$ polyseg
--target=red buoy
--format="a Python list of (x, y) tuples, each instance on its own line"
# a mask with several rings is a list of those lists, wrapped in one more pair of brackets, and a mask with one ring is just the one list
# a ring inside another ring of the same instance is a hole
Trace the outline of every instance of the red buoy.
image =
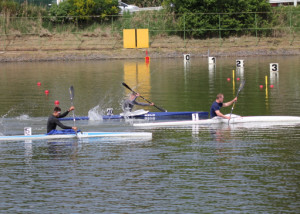
[(148, 63), (150, 62), (150, 57), (148, 56), (145, 57), (145, 62)]
[(240, 81), (240, 78), (237, 78), (237, 81)]
[(148, 63), (150, 62), (150, 57), (148, 55), (148, 50), (146, 50), (146, 53), (145, 62)]
[(230, 81), (232, 79), (228, 78), (227, 77), (227, 81)]
[(45, 94), (49, 95), (47, 94), (49, 94), (49, 90), (45, 90)]
[(270, 85), (270, 88), (274, 88), (274, 85)]
[(57, 100), (55, 100), (54, 104), (57, 106), (59, 106), (60, 102)]
[(258, 86), (262, 89), (263, 87), (263, 85)]
[(39, 82), (38, 81), (37, 86), (41, 86), (41, 82)]

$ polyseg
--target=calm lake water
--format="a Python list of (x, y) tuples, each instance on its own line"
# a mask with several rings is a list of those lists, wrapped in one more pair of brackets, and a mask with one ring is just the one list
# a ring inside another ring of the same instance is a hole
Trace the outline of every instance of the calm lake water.
[[(45, 133), (47, 118), (52, 112), (55, 100), (59, 100), (61, 108), (66, 111), (70, 104), (69, 86), (74, 85), (76, 116), (91, 116), (93, 121), (76, 121), (76, 125), (83, 131), (145, 131), (153, 133), (153, 140), (133, 139), (99, 139), (77, 140), (0, 142), (0, 213), (300, 213), (300, 125), (290, 126), (286, 125), (268, 126), (258, 124), (242, 126), (219, 125), (155, 128), (134, 128), (131, 121), (103, 121), (98, 119), (109, 107), (113, 107), (115, 115), (121, 111), (120, 103), (130, 92), (120, 84), (125, 82), (143, 96), (169, 111), (208, 111), (218, 92), (224, 93), (226, 102), (233, 99), (242, 80), (247, 80), (232, 113), (245, 116), (252, 115), (283, 115), (300, 116), (300, 71), (300, 56), (290, 56), (286, 57), (244, 57), (244, 69), (236, 70), (236, 58), (216, 58), (216, 66), (209, 66), (206, 58), (192, 58), (189, 63), (184, 63), (183, 59), (151, 59), (149, 66), (142, 60), (29, 63), (14, 63), (0, 64), (0, 135), (18, 135), (23, 134), (24, 127), (32, 127), (33, 134)], [(270, 72), (270, 63), (279, 63), (279, 72)], [(231, 108), (222, 108), (222, 113), (230, 113)], [(65, 124), (71, 125), (74, 121), (64, 121)], [(146, 110), (157, 111), (153, 106)], [(49, 90), (49, 94), (45, 96), (44, 90)], [(37, 82), (41, 82), (41, 86), (37, 86)]]

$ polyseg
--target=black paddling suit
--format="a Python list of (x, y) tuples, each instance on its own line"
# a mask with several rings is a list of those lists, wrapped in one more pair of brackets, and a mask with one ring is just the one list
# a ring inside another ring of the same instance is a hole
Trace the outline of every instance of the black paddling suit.
[(55, 130), (57, 126), (58, 126), (63, 129), (72, 129), (72, 127), (63, 125), (59, 120), (58, 118), (62, 118), (68, 115), (69, 111), (67, 111), (65, 112), (58, 117), (53, 116), (55, 115), (50, 115), (48, 119), (47, 126), (47, 133), (51, 132), (49, 131)]

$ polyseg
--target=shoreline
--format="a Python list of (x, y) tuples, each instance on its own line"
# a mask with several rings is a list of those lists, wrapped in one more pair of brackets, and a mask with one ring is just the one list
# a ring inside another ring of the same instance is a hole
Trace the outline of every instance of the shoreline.
[(99, 34), (90, 33), (74, 34), (66, 32), (61, 34), (21, 35), (12, 35), (4, 37), (0, 37), (2, 41), (0, 44), (0, 62), (32, 62), (55, 61), (72, 61), (95, 60), (135, 59), (143, 59), (146, 55), (146, 49), (148, 52), (148, 56), (153, 59), (158, 58), (176, 58), (183, 57), (183, 54), (190, 54), (191, 57), (207, 57), (208, 55), (218, 57), (237, 57), (260, 56), (291, 56), (300, 55), (300, 38), (298, 34), (267, 37), (248, 36), (221, 38), (195, 39), (191, 38), (184, 38), (177, 36), (158, 35), (149, 37), (149, 48), (131, 49), (127, 49), (123, 48), (123, 38), (119, 35), (115, 35), (107, 33), (97, 33)]
[(203, 40), (198, 40), (194, 39), (184, 40), (182, 38), (174, 36), (168, 37), (153, 37), (149, 43), (150, 48), (132, 49), (123, 49), (123, 39), (116, 40), (113, 44), (108, 42), (114, 39), (113, 37), (106, 38), (106, 40), (92, 37), (85, 38), (79, 47), (77, 43), (72, 43), (69, 47), (66, 40), (74, 35), (56, 35), (48, 39), (42, 40), (38, 37), (17, 37), (11, 40), (9, 45), (0, 47), (0, 63), (11, 62), (34, 62), (57, 61), (75, 61), (98, 60), (133, 59), (143, 59), (146, 55), (146, 50), (150, 58), (176, 58), (183, 57), (183, 54), (190, 54), (191, 57), (207, 57), (208, 55), (218, 57), (238, 57), (261, 56), (293, 56), (300, 55), (300, 40), (295, 38), (291, 44), (291, 40), (283, 38), (275, 38), (237, 37), (233, 37), (221, 40), (215, 38)]
[[(145, 55), (146, 49), (135, 49), (131, 50), (125, 49), (120, 50), (104, 51), (103, 50), (97, 51), (96, 50), (90, 51), (83, 50), (61, 51), (16, 51), (0, 52), (0, 63), (19, 62), (36, 62), (59, 61), (74, 61), (97, 60), (104, 60), (127, 59), (144, 59)], [(300, 55), (300, 48), (293, 48), (289, 49), (281, 48), (276, 50), (272, 49), (259, 49), (253, 50), (243, 49), (235, 51), (227, 49), (219, 50), (209, 51), (211, 56), (220, 57), (238, 57), (261, 56), (293, 56)], [(152, 48), (147, 49), (150, 58), (178, 58), (183, 56), (183, 54), (190, 54), (191, 58), (196, 57), (208, 57), (208, 51), (199, 51), (199, 52), (190, 50), (180, 51), (169, 51), (171, 50), (164, 51), (160, 50), (158, 51)]]

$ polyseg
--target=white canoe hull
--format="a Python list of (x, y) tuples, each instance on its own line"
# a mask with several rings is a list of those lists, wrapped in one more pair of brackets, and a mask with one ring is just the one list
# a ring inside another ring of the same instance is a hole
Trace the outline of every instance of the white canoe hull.
[(149, 111), (145, 111), (144, 109), (139, 109), (141, 110), (138, 110), (131, 112), (120, 113), (120, 116), (125, 117), (133, 117), (147, 114)]
[[(232, 117), (229, 121), (229, 124), (253, 123), (278, 123), (280, 126), (280, 123), (289, 124), (287, 123), (296, 124), (300, 123), (300, 117), (294, 116), (247, 116), (243, 117), (236, 115), (232, 115)], [(132, 125), (137, 126), (144, 127), (149, 126), (177, 126), (194, 125), (198, 125), (223, 124), (228, 124), (228, 119), (225, 119), (220, 117), (216, 117), (212, 119), (197, 120), (179, 121), (162, 122), (156, 123), (136, 123)]]
[(62, 139), (79, 138), (77, 139), (86, 138), (92, 138), (113, 137), (117, 137), (138, 138), (147, 138), (151, 139), (152, 137), (152, 133), (146, 132), (82, 132), (84, 133), (72, 134), (52, 135), (41, 134), (39, 135), (28, 135), (8, 136), (0, 136), (0, 141), (9, 141), (14, 140), (12, 141), (21, 140), (39, 140), (58, 139)]

